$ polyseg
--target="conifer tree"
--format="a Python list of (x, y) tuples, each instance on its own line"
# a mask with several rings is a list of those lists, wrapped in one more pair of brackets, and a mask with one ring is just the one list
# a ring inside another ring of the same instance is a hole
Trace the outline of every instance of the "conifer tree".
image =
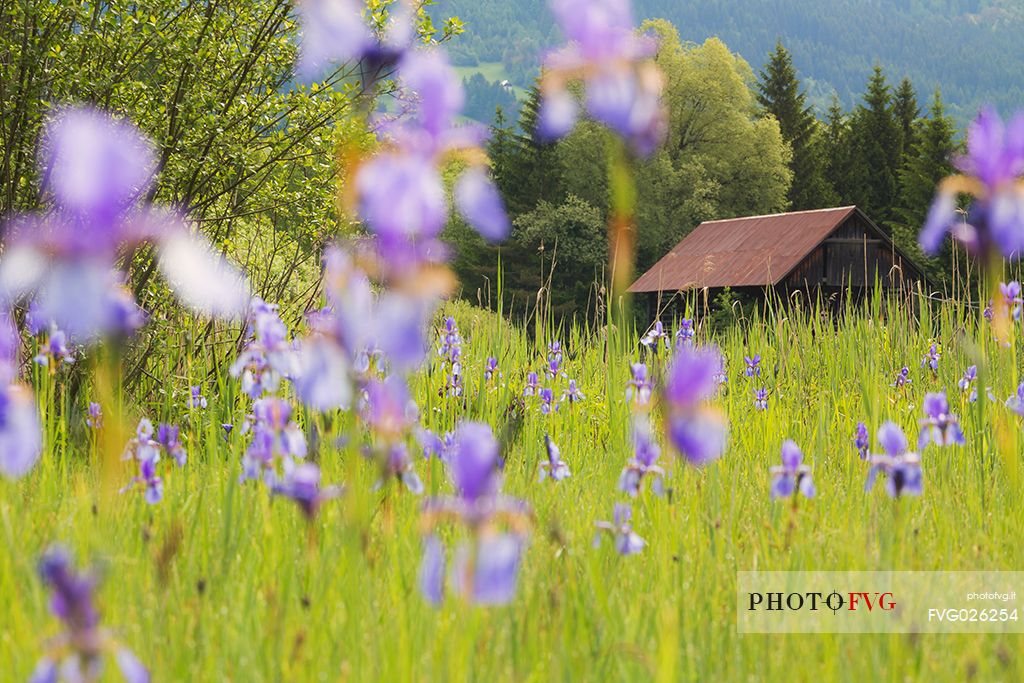
[(899, 124), (901, 133), (901, 151), (905, 162), (906, 158), (912, 151), (916, 141), (915, 125), (920, 115), (916, 94), (912, 82), (905, 76), (893, 95), (893, 113)]
[(892, 93), (881, 67), (876, 66), (870, 79), (862, 103), (856, 107), (851, 121), (852, 137), (852, 171), (853, 179), (851, 186), (854, 202), (880, 224), (887, 224), (893, 217), (899, 191), (898, 173), (901, 165), (901, 134), (900, 125), (894, 113)]
[(835, 193), (825, 178), (825, 161), (823, 144), (819, 136), (818, 124), (807, 102), (805, 93), (801, 91), (796, 71), (790, 53), (779, 41), (759, 76), (757, 99), (764, 111), (771, 114), (778, 120), (783, 139), (790, 146), (792, 153), (790, 167), (793, 173), (793, 180), (788, 196), (791, 210), (822, 208), (833, 204), (836, 199)]
[[(945, 177), (955, 172), (951, 161), (956, 149), (956, 129), (954, 121), (946, 113), (940, 91), (936, 90), (927, 118), (919, 122), (915, 132), (915, 141), (899, 174), (900, 190), (899, 200), (892, 226), (893, 234), (900, 246), (921, 257), (916, 244), (917, 235), (924, 223), (935, 194), (937, 184)], [(949, 250), (948, 245), (945, 251), (927, 265), (931, 276), (941, 278), (948, 274)]]
[(834, 93), (828, 110), (823, 133), (823, 143), (825, 163), (825, 179), (835, 191), (837, 203), (846, 205), (854, 203), (853, 194), (851, 190), (850, 146), (852, 137), (848, 120), (842, 109), (838, 96)]

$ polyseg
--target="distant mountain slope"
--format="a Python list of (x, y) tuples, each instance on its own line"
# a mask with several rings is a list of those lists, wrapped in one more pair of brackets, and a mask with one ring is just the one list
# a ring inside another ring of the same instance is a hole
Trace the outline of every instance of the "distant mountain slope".
[[(758, 70), (777, 39), (782, 39), (792, 53), (814, 103), (822, 108), (834, 90), (848, 108), (857, 100), (875, 63), (883, 65), (892, 82), (909, 75), (924, 101), (935, 87), (940, 86), (954, 116), (961, 122), (968, 120), (982, 103), (993, 102), (1005, 111), (1024, 107), (1024, 3), (1020, 0), (711, 0), (635, 0), (637, 19), (663, 17), (678, 26), (682, 39), (699, 42), (716, 34)], [(440, 0), (433, 11), (439, 15), (457, 15), (467, 23), (467, 34), (454, 40), (453, 53), (460, 65), (501, 62), (512, 85), (523, 87), (532, 79), (543, 50), (560, 42), (545, 0)]]

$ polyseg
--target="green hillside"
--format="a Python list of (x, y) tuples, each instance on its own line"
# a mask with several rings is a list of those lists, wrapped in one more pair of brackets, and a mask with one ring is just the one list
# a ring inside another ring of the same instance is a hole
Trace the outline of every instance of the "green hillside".
[[(814, 105), (823, 112), (833, 91), (847, 108), (855, 104), (875, 63), (882, 64), (893, 81), (908, 76), (920, 92), (929, 92), (940, 85), (954, 117), (961, 123), (969, 119), (981, 104), (991, 101), (1004, 110), (1018, 108), (1024, 100), (1024, 40), (1024, 6), (1016, 0), (833, 0), (827, 3), (810, 3), (805, 0), (709, 0), (700, 2), (675, 0), (636, 0), (637, 18), (665, 18), (677, 26), (683, 39), (698, 42), (716, 35), (753, 65), (762, 65), (778, 38), (791, 50)], [(453, 58), (463, 67), (499, 61), (505, 65), (505, 76), (516, 86), (527, 86), (535, 74), (540, 54), (561, 40), (543, 0), (450, 0), (436, 4), (435, 13), (460, 16), (468, 30), (451, 45)]]

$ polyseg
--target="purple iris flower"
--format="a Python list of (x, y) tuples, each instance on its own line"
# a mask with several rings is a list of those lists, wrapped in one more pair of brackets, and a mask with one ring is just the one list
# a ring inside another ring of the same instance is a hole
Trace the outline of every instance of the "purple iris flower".
[(811, 475), (811, 469), (808, 465), (802, 464), (803, 456), (802, 452), (796, 443), (791, 440), (787, 440), (783, 443), (781, 453), (782, 465), (771, 468), (772, 481), (770, 494), (773, 500), (782, 497), (790, 497), (797, 491), (807, 498), (813, 498), (815, 494), (815, 489)]
[(103, 424), (102, 408), (99, 403), (94, 402), (90, 402), (88, 406), (87, 413), (86, 423), (89, 428), (96, 430), (102, 428)]
[(461, 366), (456, 364), (446, 376), (446, 388), (445, 392), (448, 397), (462, 397), (464, 389), (461, 372)]
[(368, 276), (356, 264), (351, 254), (339, 247), (330, 247), (323, 258), (325, 286), (329, 307), (309, 317), (311, 334), (298, 342), (298, 372), (292, 382), (300, 399), (305, 405), (320, 411), (349, 408), (356, 384), (364, 380), (375, 362), (376, 369), (397, 372), (412, 371), (421, 366), (428, 350), (427, 327), (434, 308), (433, 300), (403, 291), (387, 291), (375, 296)]
[(374, 47), (375, 38), (360, 14), (364, 4), (356, 0), (305, 0), (298, 5), (301, 28), (301, 35), (298, 71), (305, 78), (315, 77), (331, 64), (340, 64), (361, 59)]
[(102, 655), (111, 652), (126, 683), (149, 683), (150, 673), (129, 649), (120, 645), (108, 631), (100, 626), (99, 614), (94, 602), (94, 596), (99, 580), (90, 572), (77, 572), (72, 565), (70, 554), (58, 545), (48, 549), (40, 558), (38, 572), (51, 594), (50, 609), (63, 625), (63, 631), (48, 642), (49, 653), (40, 660), (30, 681), (92, 681), (98, 679), (102, 671)]
[(462, 339), (457, 326), (455, 319), (449, 316), (445, 318), (444, 327), (441, 333), (441, 343), (438, 351), (438, 355), (446, 358), (449, 362), (454, 363), (458, 361), (460, 355)]
[(188, 407), (191, 409), (206, 409), (208, 404), (206, 398), (201, 393), (201, 386), (190, 386), (190, 395), (188, 403)]
[(1024, 417), (1024, 381), (1019, 385), (1015, 395), (1008, 398), (1005, 403), (1006, 407), (1018, 415)]
[[(1024, 113), (1019, 114), (1006, 125), (993, 108), (984, 108), (968, 129), (967, 154), (954, 161), (961, 174), (949, 177), (940, 184), (937, 196), (919, 236), (919, 243), (926, 253), (935, 254), (948, 233), (975, 253), (1001, 252), (1007, 258), (1016, 257), (1024, 247), (1024, 195), (1021, 191), (1020, 177), (1024, 171)], [(961, 194), (970, 194), (974, 200), (965, 218), (958, 213), (958, 201)]]
[(568, 381), (568, 386), (563, 395), (562, 400), (567, 401), (571, 404), (585, 399), (585, 396), (577, 386), (576, 382), (573, 378)]
[(921, 429), (918, 442), (918, 450), (922, 451), (929, 442), (934, 442), (937, 446), (962, 445), (966, 441), (959, 425), (958, 418), (950, 412), (950, 408), (945, 393), (930, 393), (925, 396), (923, 403), (925, 418), (920, 421)]
[(722, 359), (717, 347), (710, 346), (701, 348), (683, 348), (676, 351), (674, 361), (668, 369), (664, 392), (667, 409), (666, 426), (668, 439), (679, 453), (691, 464), (701, 466), (716, 460), (725, 450), (727, 439), (727, 425), (721, 412), (704, 404), (713, 396), (718, 386), (716, 378), (722, 370)]
[[(398, 79), (402, 87), (418, 97), (408, 115), (382, 130), (389, 143), (379, 154), (359, 167), (355, 181), (359, 214), (377, 239), (378, 254), (389, 274), (404, 278), (425, 262), (438, 262), (448, 255), (437, 239), (448, 220), (449, 212), (441, 166), (452, 151), (478, 148), (484, 136), (480, 130), (455, 125), (465, 99), (461, 80), (440, 49), (408, 50), (398, 63)], [(456, 182), (454, 194), (456, 209), (486, 239), (501, 240), (507, 236), (510, 226), (502, 201), (492, 181), (481, 167), (475, 166), (464, 172)]]
[[(614, 508), (613, 521), (609, 522), (601, 521), (596, 523), (596, 527), (601, 531), (607, 532), (613, 535), (615, 549), (620, 555), (625, 556), (639, 554), (647, 544), (639, 535), (634, 532), (631, 523), (632, 509), (629, 505), (616, 503)], [(595, 543), (600, 543), (600, 532), (595, 539)]]
[(67, 345), (67, 337), (65, 333), (54, 325), (51, 325), (46, 342), (39, 347), (39, 352), (33, 359), (36, 364), (46, 367), (59, 364), (72, 364), (75, 360)]
[(1010, 281), (1012, 282), (999, 284), (1002, 303), (1009, 316), (1016, 321), (1020, 321), (1022, 310), (1022, 304), (1024, 304), (1024, 299), (1021, 295), (1022, 290), (1020, 282), (1014, 281)]
[(343, 490), (340, 486), (320, 486), (321, 472), (317, 465), (310, 463), (301, 463), (292, 470), (280, 481), (274, 483), (271, 489), (273, 494), (281, 495), (296, 502), (305, 516), (309, 520), (314, 519), (323, 502), (342, 496)]
[(167, 454), (171, 456), (179, 466), (184, 466), (187, 460), (187, 454), (180, 440), (180, 431), (179, 427), (162, 423), (158, 426), (157, 433), (157, 441)]
[(559, 403), (554, 401), (554, 394), (552, 389), (548, 388), (542, 388), (539, 393), (539, 397), (541, 401), (541, 413), (546, 415), (559, 411)]
[(909, 376), (909, 367), (905, 366), (897, 373), (893, 383), (890, 386), (894, 388), (901, 389), (913, 383)]
[(938, 368), (941, 355), (937, 345), (933, 343), (930, 346), (928, 351), (922, 360), (921, 365), (922, 368), (927, 367), (931, 369), (933, 373), (937, 373)]
[(498, 370), (498, 363), (496, 357), (488, 357), (485, 367), (485, 380), (489, 382), (493, 380), (495, 376), (500, 374)]
[(632, 431), (634, 450), (634, 456), (630, 459), (620, 475), (618, 486), (619, 490), (633, 497), (637, 496), (644, 478), (649, 478), (652, 492), (659, 496), (664, 494), (664, 470), (658, 465), (661, 449), (654, 437), (649, 422), (645, 419), (634, 419)]
[(558, 482), (570, 476), (570, 471), (568, 465), (561, 459), (560, 450), (549, 435), (545, 434), (545, 444), (547, 459), (539, 464), (539, 479), (542, 483), (546, 478), (550, 477), (553, 481)]
[(8, 224), (4, 257), (0, 265), (0, 297), (8, 304), (29, 298), (38, 319), (52, 322), (76, 341), (92, 341), (99, 337), (131, 334), (142, 321), (138, 306), (124, 284), (124, 274), (117, 265), (122, 249), (146, 242), (156, 245), (159, 265), (168, 283), (191, 308), (214, 317), (233, 318), (244, 312), (248, 297), (246, 280), (203, 239), (191, 234), (182, 218), (142, 205), (158, 167), (154, 147), (135, 126), (97, 110), (67, 107), (46, 122), (43, 135), (40, 173), (43, 189), (55, 206), (43, 216), (22, 216)]
[(548, 364), (547, 371), (549, 377), (554, 378), (560, 375), (566, 377), (565, 373), (561, 371), (561, 365), (563, 361), (563, 355), (560, 342), (554, 341), (549, 344), (549, 349), (547, 357)]
[(403, 485), (414, 495), (422, 495), (424, 488), (422, 482), (415, 470), (406, 445), (400, 441), (387, 446), (385, 455), (380, 460), (382, 475), (373, 488), (379, 490), (388, 480), (393, 479)]
[(869, 455), (870, 441), (867, 427), (864, 422), (859, 422), (857, 426), (856, 435), (854, 441), (855, 448), (857, 449), (861, 459), (864, 460), (868, 459)]
[(990, 299), (983, 310), (983, 316), (988, 322), (992, 322), (994, 318), (994, 312), (993, 303)]
[(538, 395), (541, 388), (539, 382), (537, 372), (528, 373), (526, 384), (524, 385), (523, 396), (525, 397)]
[(362, 407), (361, 414), (366, 423), (375, 434), (390, 442), (401, 440), (416, 425), (418, 418), (418, 409), (410, 394), (407, 383), (398, 375), (392, 375), (382, 381), (374, 379), (367, 383), (365, 390), (365, 401)]
[(651, 59), (656, 49), (656, 43), (652, 38), (635, 35), (631, 6), (628, 0), (551, 0), (550, 6), (567, 41), (566, 45), (545, 58), (541, 88), (544, 97), (539, 114), (539, 134), (552, 140), (568, 134), (577, 122), (580, 107), (568, 84), (582, 78), (585, 90), (584, 103), (587, 113), (623, 138), (638, 155), (649, 156), (664, 139), (667, 128), (667, 115), (661, 100), (664, 78)]
[(277, 392), (282, 379), (292, 379), (298, 374), (299, 369), (294, 347), (289, 340), (287, 327), (281, 319), (276, 305), (269, 304), (255, 297), (250, 304), (249, 333), (252, 338), (232, 365), (229, 371), (232, 377), (241, 379), (243, 393), (255, 399), (267, 393)]
[[(523, 545), (530, 516), (529, 508), (523, 502), (500, 495), (499, 446), (490, 428), (482, 423), (463, 423), (456, 432), (450, 459), (450, 470), (457, 495), (425, 500), (422, 510), (423, 525), (427, 530), (419, 581), (422, 594), (433, 604), (440, 604), (444, 598), (446, 581), (456, 595), (478, 605), (505, 605), (514, 598)], [(469, 538), (458, 545), (450, 572), (446, 568), (445, 549), (435, 531), (443, 521), (454, 521), (468, 527)]]
[(646, 364), (640, 363), (633, 363), (631, 366), (631, 379), (627, 382), (626, 397), (627, 401), (635, 401), (638, 406), (645, 406), (649, 404), (653, 390), (653, 386), (648, 379), (648, 373)]
[(886, 475), (886, 491), (891, 497), (898, 498), (904, 495), (918, 496), (923, 494), (923, 479), (919, 455), (909, 451), (909, 445), (906, 437), (898, 425), (890, 421), (883, 424), (878, 431), (877, 438), (885, 453), (880, 455), (873, 455), (870, 459), (872, 463), (865, 486), (866, 492), (872, 489), (879, 474)]
[(761, 356), (758, 354), (752, 357), (745, 355), (744, 360), (746, 367), (744, 373), (748, 378), (760, 377), (761, 373), (761, 369), (760, 365), (761, 361)]
[(753, 404), (758, 411), (763, 411), (767, 410), (768, 406), (769, 391), (765, 388), (762, 388), (753, 390), (754, 398)]
[(474, 502), (495, 494), (499, 488), (499, 445), (490, 428), (482, 423), (469, 422), (461, 425), (455, 434), (451, 465), (453, 482), (460, 497), (467, 502)]
[(974, 386), (977, 376), (977, 365), (972, 365), (968, 367), (963, 376), (959, 381), (958, 385), (962, 392), (966, 392), (970, 391), (970, 396), (969, 401), (973, 403), (977, 400), (977, 391)]
[(163, 480), (158, 474), (157, 467), (164, 455), (174, 459), (179, 467), (183, 467), (187, 460), (187, 455), (179, 437), (179, 428), (164, 424), (160, 424), (154, 435), (153, 424), (147, 419), (143, 418), (138, 424), (135, 437), (129, 441), (125, 448), (123, 459), (132, 460), (137, 463), (139, 473), (121, 490), (122, 493), (137, 487), (142, 489), (146, 502), (152, 505), (162, 501), (164, 491)]
[(478, 167), (467, 171), (458, 179), (454, 188), (455, 203), (459, 211), (474, 228), (486, 239), (492, 242), (500, 242), (508, 236), (511, 230), (511, 223), (506, 213), (504, 203), (497, 188), (485, 171)]
[(38, 460), (42, 450), (42, 428), (34, 397), (28, 388), (18, 384), (9, 384), (0, 389), (0, 474), (10, 478), (20, 478), (29, 472)]
[(680, 327), (676, 333), (675, 342), (677, 348), (682, 345), (688, 345), (693, 343), (695, 333), (694, 326), (694, 321), (691, 319), (682, 319), (680, 322)]
[(304, 459), (307, 453), (307, 445), (303, 431), (292, 418), (293, 408), (287, 401), (276, 397), (265, 397), (254, 401), (253, 413), (247, 417), (240, 433), (252, 435), (242, 459), (243, 470), (240, 481), (262, 478), (271, 488), (280, 481), (282, 475), (287, 477), (296, 465), (296, 460)]
[(421, 448), (424, 459), (436, 458), (442, 462), (448, 464), (454, 443), (454, 434), (450, 432), (446, 433), (443, 437), (436, 434), (427, 429), (417, 429), (416, 435), (416, 439)]
[(233, 430), (233, 423), (222, 423), (220, 426), (224, 433), (225, 442), (229, 439), (230, 435)]
[(663, 345), (668, 348), (669, 344), (668, 340), (669, 336), (660, 320), (655, 322), (651, 329), (641, 338), (640, 343), (649, 348), (657, 349)]

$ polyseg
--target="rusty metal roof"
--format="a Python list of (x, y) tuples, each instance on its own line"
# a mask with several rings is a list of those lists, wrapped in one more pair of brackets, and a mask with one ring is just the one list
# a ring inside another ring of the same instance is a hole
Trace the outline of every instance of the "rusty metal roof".
[(796, 266), (835, 230), (857, 211), (856, 207), (847, 207), (712, 221), (702, 223), (630, 287), (629, 292), (676, 291), (695, 288), (765, 286), (777, 284)]

